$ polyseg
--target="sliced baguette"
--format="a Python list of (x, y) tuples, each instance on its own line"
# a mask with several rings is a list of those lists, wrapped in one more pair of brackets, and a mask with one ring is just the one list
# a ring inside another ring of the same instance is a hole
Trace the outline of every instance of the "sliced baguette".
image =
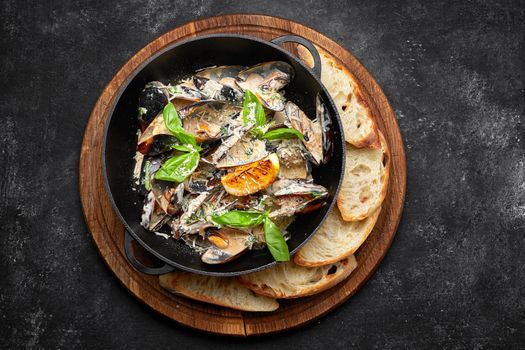
[(320, 266), (337, 262), (355, 253), (370, 234), (378, 218), (381, 208), (376, 209), (373, 213), (364, 220), (348, 222), (343, 220), (337, 207), (334, 208), (318, 231), (312, 237), (294, 256), (294, 262), (299, 265), (310, 267)]
[(343, 219), (346, 221), (357, 221), (362, 220), (372, 214), (381, 204), (385, 197), (387, 189), (389, 177), (389, 151), (386, 141), (380, 132), (381, 149), (357, 148), (347, 144), (346, 151), (346, 161), (344, 177), (337, 200), (337, 204)]
[[(364, 97), (364, 95), (356, 78), (352, 73), (348, 71), (344, 65), (338, 63), (334, 57), (322, 49), (317, 47), (321, 57), (321, 80), (327, 89), (337, 107), (343, 126), (345, 140), (356, 147), (380, 148), (380, 143), (377, 129), (372, 112)], [(297, 46), (298, 56), (309, 65), (313, 65), (312, 55), (302, 46)]]
[(276, 310), (279, 306), (276, 300), (271, 298), (255, 294), (250, 290), (242, 285), (233, 277), (216, 277), (199, 275), (181, 271), (177, 271), (159, 276), (160, 285), (171, 292), (192, 299), (243, 311), (260, 312), (268, 312)]
[(334, 286), (349, 276), (352, 271), (357, 267), (357, 261), (353, 255), (336, 263), (318, 267), (305, 267), (297, 265), (292, 261), (281, 263), (265, 270), (245, 275), (239, 277), (240, 282), (245, 286), (258, 294), (273, 298), (282, 298), (289, 299), (307, 296), (319, 293)]

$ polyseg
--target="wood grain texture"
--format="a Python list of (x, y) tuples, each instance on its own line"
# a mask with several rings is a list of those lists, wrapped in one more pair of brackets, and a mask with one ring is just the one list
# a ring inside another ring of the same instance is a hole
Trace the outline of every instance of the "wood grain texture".
[[(246, 336), (268, 334), (298, 327), (319, 318), (335, 308), (356, 292), (373, 273), (391, 245), (402, 213), (405, 195), (406, 177), (406, 166), (403, 142), (393, 111), (379, 85), (353, 55), (327, 37), (301, 24), (280, 18), (258, 15), (245, 15), (239, 14), (214, 17), (189, 23), (164, 34), (139, 51), (120, 69), (103, 91), (92, 112), (85, 131), (80, 158), (80, 194), (86, 223), (96, 246), (105, 262), (125, 287), (136, 297), (161, 314), (189, 327), (216, 334)], [(157, 277), (144, 275), (135, 271), (127, 261), (123, 251), (124, 228), (114, 212), (104, 188), (101, 163), (103, 132), (110, 108), (121, 85), (139, 64), (170, 43), (199, 35), (213, 33), (236, 33), (254, 36), (268, 40), (281, 35), (290, 34), (300, 35), (329, 52), (353, 73), (362, 86), (366, 98), (375, 116), (378, 127), (383, 133), (391, 151), (391, 173), (388, 192), (376, 226), (367, 240), (356, 253), (358, 267), (349, 278), (336, 287), (317, 295), (296, 300), (280, 301), (281, 306), (277, 311), (267, 314), (242, 312), (197, 302), (170, 294), (160, 287)]]

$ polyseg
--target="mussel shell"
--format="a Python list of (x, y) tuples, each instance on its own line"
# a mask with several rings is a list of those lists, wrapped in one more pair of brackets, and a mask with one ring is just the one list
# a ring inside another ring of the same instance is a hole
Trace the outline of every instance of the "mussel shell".
[(218, 230), (210, 232), (209, 235), (216, 235), (220, 236), (222, 242), (226, 243), (226, 247), (219, 247), (212, 244), (208, 250), (201, 256), (201, 260), (205, 263), (210, 264), (220, 264), (228, 262), (238, 257), (239, 255), (247, 250), (249, 246), (248, 240), (249, 234), (240, 230), (229, 228), (223, 228)]
[(143, 91), (139, 94), (139, 111), (138, 118), (141, 131), (144, 131), (158, 114), (162, 111), (164, 107), (169, 101), (167, 92), (162, 83), (154, 81), (147, 84)]
[(266, 148), (266, 142), (255, 137), (248, 133), (246, 133), (240, 140), (235, 143), (215, 165), (220, 169), (233, 167), (243, 165), (257, 161), (267, 156), (269, 153)]
[(286, 103), (285, 109), (286, 115), (290, 122), (291, 126), (303, 134), (304, 138), (302, 142), (308, 152), (309, 157), (312, 162), (317, 165), (321, 164), (324, 158), (322, 129), (320, 123), (317, 121), (313, 121), (306, 116), (306, 115), (297, 105), (290, 101)]
[(217, 81), (224, 84), (224, 78), (235, 78), (245, 67), (237, 65), (233, 65), (231, 66), (220, 66), (210, 67), (199, 70), (195, 73), (195, 76), (201, 77)]
[[(242, 82), (246, 82), (250, 76), (257, 75), (261, 77), (261, 81), (260, 85), (276, 90), (280, 89), (288, 84), (294, 78), (294, 69), (288, 63), (281, 61), (269, 61), (252, 66), (240, 72), (237, 76), (237, 81)], [(279, 82), (281, 85), (269, 85), (271, 81)]]
[(170, 99), (178, 99), (192, 101), (198, 101), (205, 100), (206, 96), (200, 91), (194, 85), (192, 80), (187, 80), (181, 82), (174, 86), (170, 90)]
[(276, 197), (290, 195), (304, 195), (309, 196), (313, 198), (326, 198), (329, 194), (328, 190), (324, 186), (316, 184), (312, 182), (300, 180), (286, 179), (281, 179), (274, 182), (267, 190), (268, 193)]
[(231, 132), (231, 129), (242, 123), (240, 116), (241, 107), (227, 102), (222, 101), (206, 100), (185, 107), (179, 110), (179, 115), (182, 119), (184, 130), (196, 136), (198, 142), (205, 142), (217, 140)]
[(157, 155), (170, 149), (171, 145), (177, 140), (166, 127), (164, 121), (162, 113), (160, 112), (150, 124), (147, 129), (143, 132), (138, 141), (137, 150), (143, 154), (148, 155)]
[(207, 99), (222, 101), (237, 102), (241, 102), (244, 96), (243, 92), (239, 88), (235, 86), (223, 85), (217, 81), (202, 77), (194, 76), (193, 81), (194, 85), (202, 94)]
[(170, 219), (170, 215), (161, 209), (160, 206), (156, 200), (153, 192), (149, 192), (147, 196), (145, 197), (144, 202), (143, 210), (141, 218), (141, 225), (145, 228), (150, 231), (157, 231)]
[(316, 97), (316, 118), (320, 125), (322, 134), (322, 142), (323, 154), (322, 163), (325, 164), (329, 161), (333, 153), (334, 144), (333, 139), (333, 134), (332, 121), (325, 104), (322, 99), (319, 93)]
[(280, 111), (284, 109), (285, 105), (285, 100), (283, 94), (278, 91), (291, 82), (294, 76), (294, 70), (288, 63), (280, 61), (272, 61), (259, 64), (248, 68), (240, 72), (236, 79), (238, 86), (245, 90), (249, 90), (255, 94), (266, 108), (276, 111)]

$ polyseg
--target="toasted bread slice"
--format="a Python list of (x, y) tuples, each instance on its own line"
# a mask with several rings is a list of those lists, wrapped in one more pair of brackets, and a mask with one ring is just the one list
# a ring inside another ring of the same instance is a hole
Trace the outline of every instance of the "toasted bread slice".
[(262, 271), (240, 276), (239, 279), (242, 284), (256, 293), (265, 296), (273, 298), (284, 298), (289, 299), (307, 296), (319, 293), (334, 286), (349, 276), (352, 271), (356, 268), (357, 262), (354, 255), (335, 263), (318, 267), (305, 267), (297, 265), (292, 261), (281, 263)]
[(337, 200), (337, 204), (343, 219), (346, 221), (357, 221), (362, 220), (370, 215), (380, 206), (384, 199), (387, 191), (389, 176), (389, 152), (387, 143), (382, 134), (379, 133), (381, 144), (381, 149), (357, 148), (347, 144), (346, 151), (346, 161), (344, 177)]
[(372, 214), (363, 220), (347, 222), (343, 220), (337, 207), (334, 208), (320, 228), (313, 236), (294, 256), (294, 261), (297, 265), (312, 267), (335, 263), (355, 253), (370, 234), (378, 218), (381, 208), (376, 209)]
[[(380, 144), (377, 129), (372, 112), (364, 97), (364, 95), (358, 82), (354, 75), (346, 69), (344, 65), (338, 63), (334, 57), (319, 47), (316, 47), (320, 53), (321, 59), (321, 80), (327, 89), (337, 107), (343, 126), (345, 140), (356, 147), (379, 148)], [(306, 49), (302, 46), (297, 46), (298, 56), (309, 65), (313, 65), (312, 57)]]
[(276, 300), (271, 298), (255, 294), (250, 290), (242, 285), (233, 277), (221, 277), (205, 276), (181, 271), (177, 271), (159, 276), (160, 285), (171, 292), (180, 295), (196, 300), (244, 311), (261, 312), (268, 312), (276, 310), (279, 306)]

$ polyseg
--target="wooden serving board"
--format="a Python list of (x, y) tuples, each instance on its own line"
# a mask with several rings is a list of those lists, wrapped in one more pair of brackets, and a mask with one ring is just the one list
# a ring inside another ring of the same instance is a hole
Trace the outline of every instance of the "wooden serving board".
[[(161, 36), (139, 51), (122, 67), (105, 88), (92, 111), (85, 131), (80, 158), (80, 194), (86, 223), (96, 246), (105, 262), (119, 280), (132, 294), (158, 312), (181, 324), (204, 331), (223, 335), (248, 336), (274, 333), (298, 327), (319, 318), (335, 308), (356, 292), (373, 273), (391, 245), (401, 216), (405, 197), (406, 167), (403, 143), (393, 111), (379, 85), (353, 55), (327, 37), (305, 26), (289, 20), (267, 16), (236, 14), (216, 17), (195, 21), (179, 27)], [(192, 37), (211, 33), (235, 33), (254, 36), (268, 40), (282, 35), (291, 34), (302, 36), (333, 55), (353, 73), (361, 84), (366, 98), (389, 145), (391, 153), (391, 171), (388, 194), (383, 204), (379, 219), (372, 233), (356, 254), (358, 266), (348, 279), (337, 286), (320, 294), (305, 298), (280, 301), (280, 309), (271, 313), (252, 313), (242, 312), (194, 301), (170, 294), (159, 286), (158, 277), (141, 274), (133, 269), (124, 255), (124, 228), (111, 206), (103, 182), (101, 159), (104, 127), (109, 116), (109, 110), (121, 85), (138, 65), (169, 44)]]

